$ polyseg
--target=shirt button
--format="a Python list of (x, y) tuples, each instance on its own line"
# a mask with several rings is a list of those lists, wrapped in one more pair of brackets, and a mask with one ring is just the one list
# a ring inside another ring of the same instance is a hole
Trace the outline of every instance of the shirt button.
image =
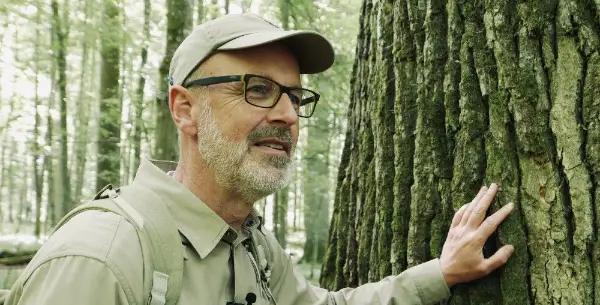
[(236, 233), (231, 230), (228, 230), (225, 234), (225, 239), (229, 242), (233, 242), (236, 238)]

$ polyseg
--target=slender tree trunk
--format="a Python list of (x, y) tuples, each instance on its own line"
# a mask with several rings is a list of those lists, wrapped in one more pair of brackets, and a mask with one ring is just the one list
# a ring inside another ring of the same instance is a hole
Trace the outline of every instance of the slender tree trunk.
[(141, 57), (140, 72), (136, 92), (136, 98), (133, 107), (133, 119), (134, 125), (132, 129), (133, 133), (132, 137), (133, 147), (133, 157), (132, 168), (134, 172), (138, 167), (140, 162), (142, 134), (144, 130), (143, 125), (144, 124), (143, 115), (144, 93), (146, 78), (145, 74), (142, 72), (147, 63), (148, 51), (148, 46), (150, 38), (150, 22), (151, 4), (150, 0), (144, 0), (144, 44), (143, 44), (140, 57)]
[[(15, 176), (15, 159), (17, 158), (15, 140), (9, 131), (10, 126), (8, 123), (6, 126), (7, 131), (5, 148), (8, 148), (8, 153), (9, 159), (6, 172), (7, 186), (6, 194), (8, 203), (8, 223), (15, 224), (15, 195), (16, 191)], [(17, 92), (14, 91), (10, 98), (8, 114), (20, 111), (16, 102), (17, 100)], [(18, 31), (15, 31), (14, 37), (14, 41), (18, 41)], [(15, 75), (12, 80), (13, 87), (16, 84), (17, 76)], [(15, 61), (18, 61), (17, 55), (15, 55)]]
[(156, 100), (157, 119), (155, 132), (156, 136), (154, 155), (154, 159), (169, 160), (174, 161), (178, 160), (178, 152), (177, 131), (173, 123), (169, 108), (167, 104), (169, 85), (167, 80), (168, 78), (170, 62), (174, 52), (179, 45), (187, 35), (191, 28), (193, 19), (192, 14), (193, 10), (188, 0), (167, 0), (167, 40), (165, 56), (161, 64), (159, 73), (160, 77), (159, 81), (160, 87), (160, 92), (164, 93), (164, 97)]
[[(372, 2), (367, 0), (363, 4), (355, 65), (347, 135), (339, 171), (330, 241), (321, 279), (321, 286), (332, 289), (356, 285), (392, 274), (439, 256), (453, 212), (472, 199), (481, 185), (496, 182), (502, 186), (490, 212), (512, 201), (517, 207), (484, 247), (487, 256), (506, 243), (515, 245), (516, 251), (506, 266), (481, 280), (454, 287), (450, 304), (595, 304), (600, 298), (599, 249), (597, 235), (598, 174), (600, 170), (600, 66), (598, 30), (598, 7), (591, 8), (577, 2), (447, 1)], [(358, 250), (358, 256), (353, 258), (350, 248)]]
[[(10, 147), (7, 144), (7, 135), (6, 133), (2, 135), (2, 152), (0, 156), (0, 166), (1, 166), (0, 170), (1, 174), (0, 181), (0, 202), (6, 202), (6, 194), (5, 189), (7, 180), (8, 172), (8, 162), (6, 156)], [(0, 208), (0, 232), (4, 231), (3, 230), (3, 224), (5, 220), (6, 215), (3, 204)]]
[(210, 4), (209, 5), (207, 15), (208, 15), (208, 19), (211, 20), (218, 18), (220, 15), (221, 17), (220, 6), (218, 0), (211, 0)]
[(288, 193), (283, 190), (276, 193), (274, 200), (273, 212), (274, 234), (280, 245), (285, 249), (287, 244), (286, 240), (287, 236), (287, 217), (288, 203), (289, 197)]
[(243, 13), (246, 13), (250, 11), (252, 4), (252, 0), (241, 0), (241, 8)]
[[(56, 65), (58, 76), (58, 110), (59, 114), (58, 133), (59, 138), (58, 143), (59, 148), (57, 164), (57, 169), (58, 187), (55, 200), (57, 201), (57, 217), (62, 217), (66, 212), (72, 208), (72, 204), (70, 181), (68, 166), (68, 156), (67, 137), (68, 133), (67, 126), (67, 102), (66, 55), (66, 42), (67, 38), (62, 19), (59, 12), (58, 2), (54, 0), (51, 3), (53, 15), (53, 27), (52, 32), (54, 37), (53, 42)], [(58, 205), (63, 205), (59, 208)]]
[[(19, 232), (21, 227), (23, 223), (28, 223), (31, 209), (28, 193), (29, 187), (29, 175), (30, 171), (25, 171), (21, 170), (17, 175), (20, 181), (19, 186), (14, 191), (18, 198), (18, 212), (16, 218), (18, 225), (17, 232)], [(25, 165), (29, 169), (29, 158), (25, 158), (24, 160), (19, 160), (21, 165)]]
[[(41, 19), (41, 12), (39, 9), (36, 15), (36, 30), (35, 63), (35, 103), (34, 126), (34, 137), (32, 141), (32, 161), (34, 180), (34, 190), (35, 194), (34, 198), (35, 220), (34, 219), (35, 225), (34, 232), (35, 236), (39, 238), (41, 235), (41, 210), (43, 190), (43, 181), (44, 177), (43, 167), (40, 171), (41, 151), (42, 149), (39, 144), (41, 119), (40, 110), (41, 102), (39, 96), (39, 86), (41, 35), (40, 31)], [(41, 7), (40, 1), (37, 1), (38, 7)]]
[(120, 185), (120, 151), (119, 147), (120, 141), (121, 117), (122, 103), (119, 95), (120, 61), (120, 46), (122, 41), (120, 15), (120, 11), (117, 3), (113, 0), (104, 0), (104, 26), (104, 30), (101, 34), (101, 54), (102, 58), (101, 69), (101, 76), (100, 95), (101, 101), (100, 108), (98, 158), (97, 171), (96, 190), (98, 191), (107, 184)]
[[(77, 114), (75, 118), (75, 129), (78, 132), (74, 134), (75, 141), (72, 146), (72, 154), (73, 160), (69, 172), (73, 178), (72, 196), (74, 205), (81, 201), (82, 193), (84, 185), (85, 171), (87, 160), (86, 156), (88, 151), (88, 145), (90, 125), (90, 116), (91, 106), (94, 100), (85, 93), (89, 91), (88, 84), (88, 76), (90, 68), (89, 60), (90, 54), (90, 42), (96, 39), (89, 39), (86, 34), (86, 39), (83, 39), (81, 45), (82, 55), (80, 67), (81, 72), (79, 78), (79, 90), (77, 100)], [(88, 2), (85, 6), (85, 17), (83, 23), (84, 28), (93, 27), (90, 23), (90, 17), (97, 5), (95, 2)]]
[[(5, 141), (7, 133), (8, 124), (4, 125), (6, 126), (1, 126), (0, 133), (0, 137), (2, 140), (2, 144), (0, 144), (1, 153), (0, 154), (0, 202), (4, 202), (4, 190), (6, 175), (5, 155), (6, 149)], [(5, 33), (7, 28), (6, 25), (7, 21), (2, 20), (0, 23), (0, 42), (3, 41)], [(4, 206), (0, 204), (0, 232), (3, 232), (4, 214), (3, 208)], [(3, 87), (0, 81), (0, 97), (3, 93)], [(0, 68), (0, 79), (2, 79), (2, 71)], [(8, 20), (8, 15), (6, 19)]]
[(55, 105), (55, 94), (57, 86), (56, 75), (54, 72), (56, 69), (56, 62), (53, 60), (50, 68), (51, 74), (51, 93), (47, 103), (46, 124), (46, 145), (50, 147), (51, 152), (45, 152), (43, 160), (43, 169), (46, 173), (46, 192), (47, 190), (46, 199), (46, 209), (48, 217), (45, 222), (46, 225), (45, 232), (48, 232), (48, 227), (54, 227), (62, 216), (56, 211), (63, 206), (56, 203), (56, 189), (57, 189), (55, 173), (56, 162), (52, 152), (56, 150), (56, 144), (53, 138), (54, 136), (55, 123), (52, 115)]
[(280, 18), (282, 24), (282, 28), (286, 30), (290, 30), (290, 1), (292, 0), (278, 0), (279, 4), (279, 8)]
[[(3, 139), (2, 144), (2, 176), (0, 180), (0, 202), (8, 202), (7, 220), (12, 223), (12, 197), (11, 192), (13, 180), (12, 169), (12, 160), (14, 143), (12, 143), (12, 138), (9, 133), (10, 123), (7, 122), (6, 126), (2, 126), (5, 132), (1, 135)], [(9, 106), (8, 113), (13, 113), (15, 102), (15, 96), (11, 96)], [(8, 161), (6, 160), (6, 156), (8, 156)], [(5, 215), (2, 215), (2, 221)], [(15, 81), (13, 78), (13, 84)]]
[(196, 25), (203, 23), (206, 17), (206, 8), (204, 2), (204, 0), (197, 0), (195, 1), (196, 7)]
[[(14, 225), (15, 221), (15, 199), (14, 201), (15, 195), (15, 188), (14, 165), (14, 158), (11, 158), (8, 163), (7, 173), (8, 185), (7, 198), (8, 196), (8, 212), (7, 210), (8, 218), (8, 222)], [(9, 137), (9, 156), (15, 156), (15, 146), (12, 137)]]
[[(297, 231), (298, 229), (298, 219), (299, 211), (298, 205), (299, 201), (298, 198), (300, 194), (299, 193), (298, 183), (294, 183), (294, 190), (293, 211), (293, 231)], [(297, 167), (294, 171), (294, 181), (298, 181), (298, 170)]]

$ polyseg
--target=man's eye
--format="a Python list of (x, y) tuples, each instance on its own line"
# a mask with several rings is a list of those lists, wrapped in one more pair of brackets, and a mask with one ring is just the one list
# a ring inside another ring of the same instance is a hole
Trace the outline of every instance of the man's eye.
[(292, 103), (296, 105), (299, 105), (301, 100), (301, 97), (294, 94), (290, 94), (289, 97)]
[(267, 86), (263, 85), (256, 85), (252, 86), (247, 88), (247, 89), (250, 93), (263, 94), (268, 94), (271, 90), (271, 88)]

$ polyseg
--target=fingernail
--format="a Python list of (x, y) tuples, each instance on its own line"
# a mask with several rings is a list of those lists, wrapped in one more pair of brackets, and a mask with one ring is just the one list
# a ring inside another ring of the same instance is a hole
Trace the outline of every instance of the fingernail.
[(511, 211), (514, 207), (514, 204), (515, 203), (511, 202), (508, 204), (508, 207)]

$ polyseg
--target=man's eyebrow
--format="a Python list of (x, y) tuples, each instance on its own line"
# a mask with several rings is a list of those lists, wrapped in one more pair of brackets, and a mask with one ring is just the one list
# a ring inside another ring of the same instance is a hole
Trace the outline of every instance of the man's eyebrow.
[[(272, 77), (268, 74), (260, 72), (254, 73), (255, 72), (251, 72), (247, 74), (252, 74), (260, 76), (275, 82), (279, 83), (281, 83), (277, 81)], [(299, 88), (302, 86), (301, 83), (295, 83), (291, 85), (282, 84), (289, 87), (297, 88)]]

